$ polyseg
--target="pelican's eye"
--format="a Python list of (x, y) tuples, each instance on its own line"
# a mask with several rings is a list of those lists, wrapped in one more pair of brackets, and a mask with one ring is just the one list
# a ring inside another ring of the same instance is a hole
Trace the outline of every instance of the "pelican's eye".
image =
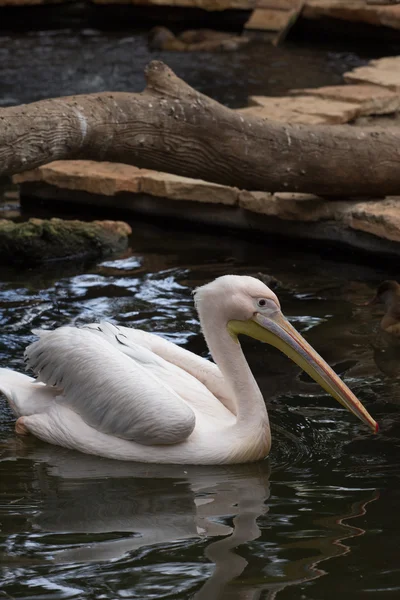
[(279, 307), (273, 299), (263, 298), (258, 298), (256, 301), (256, 305), (258, 310), (265, 316), (270, 316), (274, 314), (278, 311), (280, 310)]

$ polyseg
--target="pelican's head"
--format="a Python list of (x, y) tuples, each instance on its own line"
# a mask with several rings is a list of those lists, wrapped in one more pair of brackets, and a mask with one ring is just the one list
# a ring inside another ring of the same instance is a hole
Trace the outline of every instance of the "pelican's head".
[(232, 338), (238, 343), (237, 335), (244, 334), (274, 346), (284, 353), (313, 378), (316, 382), (339, 402), (369, 426), (374, 432), (378, 432), (378, 425), (351, 391), (322, 358), (289, 322), (282, 313), (279, 301), (275, 293), (259, 280), (253, 277), (245, 276), (226, 275), (218, 278), (212, 282), (195, 290), (195, 303), (201, 317), (210, 311), (218, 315), (218, 320), (225, 319), (227, 328)]

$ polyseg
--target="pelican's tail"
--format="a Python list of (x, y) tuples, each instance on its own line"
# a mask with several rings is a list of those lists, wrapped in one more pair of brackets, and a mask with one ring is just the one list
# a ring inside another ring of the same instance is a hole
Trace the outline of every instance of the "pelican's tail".
[(59, 391), (40, 383), (37, 383), (34, 378), (28, 376), (6, 368), (0, 368), (0, 390), (7, 398), (10, 408), (17, 417), (24, 416), (45, 412), (50, 406), (55, 397)]

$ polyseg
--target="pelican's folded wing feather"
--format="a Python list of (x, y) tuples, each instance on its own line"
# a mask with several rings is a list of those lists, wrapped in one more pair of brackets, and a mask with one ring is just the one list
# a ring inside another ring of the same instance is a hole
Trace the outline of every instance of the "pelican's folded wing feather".
[[(62, 327), (50, 332), (35, 331), (41, 338), (26, 348), (27, 367), (34, 371), (39, 380), (60, 390), (60, 394), (55, 401), (65, 404), (81, 416), (86, 423), (101, 432), (148, 445), (161, 444), (172, 444), (184, 441), (192, 432), (195, 426), (195, 413), (175, 391), (137, 360), (133, 360), (121, 352), (105, 339), (87, 330), (70, 327)], [(144, 361), (149, 360), (148, 355)]]
[(221, 372), (216, 364), (165, 339), (158, 335), (141, 330), (122, 326), (116, 326), (104, 321), (90, 324), (83, 326), (107, 339), (114, 341), (113, 337), (118, 338), (121, 344), (120, 351), (130, 355), (129, 348), (133, 343), (147, 349), (169, 363), (185, 371), (206, 387), (231, 413), (235, 415), (235, 406), (233, 400), (229, 395), (227, 385)]
[[(207, 386), (203, 379), (198, 378), (187, 369), (187, 360), (191, 360), (192, 356), (215, 368), (219, 371), (215, 364), (178, 347), (159, 336), (138, 330), (116, 326), (107, 322), (102, 322), (98, 324), (85, 325), (83, 328), (98, 338), (107, 340), (116, 350), (127, 356), (140, 365), (177, 393), (189, 406), (193, 408), (197, 416), (201, 413), (209, 419), (227, 423), (235, 417), (222, 401)], [(171, 362), (171, 352), (174, 353), (175, 349), (183, 351), (183, 360)]]

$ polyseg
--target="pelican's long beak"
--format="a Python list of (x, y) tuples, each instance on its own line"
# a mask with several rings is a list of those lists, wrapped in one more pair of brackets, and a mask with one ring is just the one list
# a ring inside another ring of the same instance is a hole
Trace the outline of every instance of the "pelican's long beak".
[(366, 424), (377, 434), (379, 426), (362, 404), (345, 384), (323, 359), (289, 322), (277, 308), (277, 311), (267, 316), (257, 313), (249, 321), (240, 321), (236, 320), (228, 322), (228, 330), (236, 337), (239, 333), (244, 334), (274, 346), (284, 353), (307, 373), (324, 389), (340, 403)]

